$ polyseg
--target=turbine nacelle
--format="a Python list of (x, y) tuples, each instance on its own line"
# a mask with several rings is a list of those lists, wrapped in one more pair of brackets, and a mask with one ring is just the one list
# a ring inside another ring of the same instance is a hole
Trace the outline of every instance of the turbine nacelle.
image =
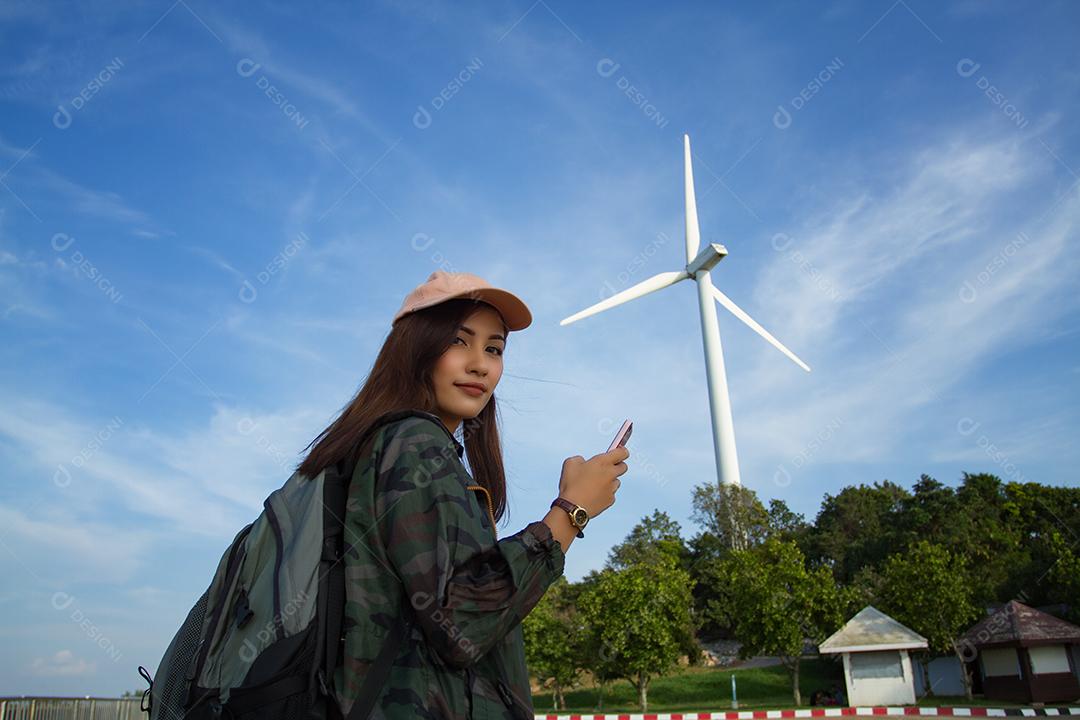
[(708, 243), (686, 267), (686, 272), (693, 276), (702, 271), (709, 271), (721, 260), (728, 255), (726, 248), (723, 245), (715, 243)]

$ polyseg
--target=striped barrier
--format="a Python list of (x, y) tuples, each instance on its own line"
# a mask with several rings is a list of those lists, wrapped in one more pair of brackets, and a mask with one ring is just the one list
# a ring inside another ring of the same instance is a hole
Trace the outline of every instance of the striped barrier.
[(535, 714), (535, 720), (771, 720), (785, 718), (805, 718), (855, 716), (902, 716), (1001, 717), (1020, 717), (1074, 715), (1080, 716), (1080, 707), (1017, 708), (963, 707), (923, 707), (913, 706), (887, 707), (881, 706), (861, 707), (834, 707), (780, 710), (728, 711), (713, 712), (612, 714)]

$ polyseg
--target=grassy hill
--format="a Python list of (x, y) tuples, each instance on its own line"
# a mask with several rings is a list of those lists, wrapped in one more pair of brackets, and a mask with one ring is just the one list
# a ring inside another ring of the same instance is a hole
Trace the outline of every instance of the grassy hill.
[[(718, 711), (731, 709), (731, 675), (735, 675), (740, 710), (753, 709), (757, 710), (791, 708), (793, 704), (789, 674), (783, 666), (738, 670), (698, 667), (680, 667), (670, 675), (652, 680), (648, 690), (648, 712), (653, 713), (699, 711)], [(563, 714), (603, 712), (639, 713), (636, 688), (626, 680), (610, 682), (604, 693), (603, 709), (597, 707), (598, 691), (586, 675), (583, 686), (564, 692), (567, 708), (556, 712)], [(841, 663), (831, 659), (803, 660), (800, 667), (800, 688), (804, 707), (808, 707), (812, 691), (829, 688), (834, 682), (843, 687), (843, 672)], [(979, 696), (969, 703), (962, 697), (946, 697), (938, 696), (922, 700), (918, 704), (924, 706), (952, 705), (967, 706), (1020, 707), (1020, 704), (985, 699)], [(539, 714), (554, 712), (552, 692), (533, 693), (534, 709)]]
[[(651, 679), (647, 695), (649, 712), (725, 710), (731, 708), (731, 675), (735, 674), (740, 709), (767, 709), (793, 706), (790, 677), (783, 665), (742, 670), (730, 670), (701, 667), (681, 667), (668, 676)], [(804, 660), (800, 667), (800, 687), (804, 705), (808, 705), (811, 691), (829, 688), (833, 682), (843, 686), (843, 672), (841, 664), (828, 660)], [(603, 712), (640, 712), (636, 689), (629, 681), (619, 680), (608, 684), (604, 694)], [(584, 686), (563, 693), (568, 707), (558, 713), (591, 713), (597, 710), (598, 689), (594, 688), (591, 680), (586, 680)], [(533, 694), (533, 703), (537, 713), (553, 712), (552, 691)]]

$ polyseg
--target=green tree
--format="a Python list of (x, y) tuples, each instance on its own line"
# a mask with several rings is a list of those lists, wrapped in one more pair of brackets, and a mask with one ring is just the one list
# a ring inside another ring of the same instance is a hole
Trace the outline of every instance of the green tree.
[(826, 494), (807, 543), (808, 555), (815, 564), (822, 563), (832, 568), (837, 582), (846, 585), (850, 583), (859, 569), (866, 565), (879, 566), (895, 547), (895, 529), (904, 506), (911, 496), (905, 489), (885, 479), (871, 486), (862, 485), (844, 488), (835, 496)]
[(1052, 552), (1055, 557), (1047, 573), (1047, 578), (1051, 586), (1049, 593), (1049, 598), (1054, 601), (1063, 602), (1068, 606), (1068, 619), (1075, 623), (1080, 624), (1080, 556), (1076, 555), (1060, 533), (1054, 532), (1050, 534), (1048, 543)]
[(690, 553), (681, 536), (679, 523), (671, 519), (667, 513), (656, 509), (651, 516), (645, 517), (631, 529), (624, 541), (612, 548), (606, 564), (616, 570), (625, 568), (637, 563), (655, 562), (657, 552), (670, 555), (685, 569), (689, 565)]
[(693, 488), (692, 507), (692, 520), (720, 539), (725, 547), (735, 550), (745, 549), (759, 544), (769, 533), (769, 515), (754, 491), (741, 485), (729, 484), (719, 486), (713, 483), (707, 483)]
[(802, 553), (794, 542), (769, 538), (759, 547), (748, 550), (732, 552), (722, 563), (736, 638), (742, 643), (740, 654), (744, 657), (762, 654), (779, 656), (791, 675), (793, 698), (796, 705), (801, 705), (799, 682), (800, 662), (806, 638), (818, 643), (841, 626), (846, 599), (838, 588), (828, 568), (824, 567), (808, 570)]
[(923, 539), (942, 545), (951, 550), (956, 550), (963, 541), (957, 531), (957, 518), (962, 510), (954, 489), (923, 473), (913, 487), (911, 495), (901, 501), (901, 518), (898, 525), (899, 542), (904, 546)]
[(595, 585), (579, 597), (580, 609), (588, 626), (592, 652), (588, 654), (590, 668), (599, 679), (618, 677), (626, 678), (636, 685), (642, 712), (647, 712), (647, 688), (652, 675), (664, 675), (674, 668), (680, 655), (682, 639), (693, 634), (692, 597), (692, 579), (672, 555), (658, 551), (649, 562), (636, 563), (620, 570), (607, 569), (601, 573)]
[(1025, 574), (1031, 566), (1030, 537), (1026, 536), (1021, 506), (1011, 501), (1001, 480), (992, 474), (965, 474), (956, 493), (959, 505), (963, 510), (955, 520), (958, 542), (952, 549), (963, 554), (970, 573), (974, 603), (983, 606), (998, 602), (1000, 598), (1014, 597), (1021, 591), (1027, 589)]
[[(662, 555), (675, 561), (679, 567), (689, 571), (692, 563), (691, 553), (681, 536), (679, 523), (674, 521), (664, 511), (654, 510), (652, 516), (646, 516), (632, 528), (622, 543), (615, 546), (610, 552), (606, 567), (616, 570), (621, 570), (636, 564), (655, 564), (660, 560)], [(691, 630), (680, 635), (679, 640), (680, 653), (686, 655), (690, 663), (696, 664), (700, 658), (700, 646)]]
[(980, 615), (972, 600), (971, 585), (961, 559), (941, 546), (923, 540), (915, 543), (907, 552), (891, 555), (885, 563), (882, 574), (881, 596), (882, 610), (928, 639), (928, 651), (920, 655), (926, 693), (933, 695), (929, 679), (929, 662), (933, 654), (953, 652), (960, 662), (967, 699), (971, 701), (971, 683), (962, 652), (954, 642)]
[(531, 674), (542, 683), (553, 678), (553, 710), (566, 710), (564, 690), (572, 685), (577, 676), (578, 666), (583, 655), (584, 643), (577, 639), (582, 637), (582, 623), (572, 605), (568, 603), (570, 583), (563, 576), (550, 586), (542, 598), (522, 622), (526, 659)]
[(1050, 487), (1031, 482), (1024, 483), (1008, 482), (1003, 489), (1005, 497), (1003, 508), (1006, 524), (1013, 530), (1020, 545), (1010, 555), (1008, 564), (1001, 575), (1005, 580), (994, 599), (1015, 597), (1028, 604), (1068, 604), (1071, 619), (1080, 619), (1080, 589), (1062, 569), (1069, 567), (1080, 538), (1080, 488)]
[(589, 596), (602, 592), (602, 583), (611, 584), (610, 576), (617, 572), (609, 567), (599, 571), (590, 572), (589, 582), (578, 596), (578, 607), (582, 609), (581, 614), (584, 629), (581, 636), (585, 646), (585, 652), (581, 657), (588, 659), (583, 663), (592, 675), (597, 694), (595, 710), (602, 712), (606, 688), (609, 683), (624, 676), (622, 669), (622, 658), (615, 651), (614, 645), (608, 638), (611, 634), (604, 632), (603, 620), (595, 613), (591, 615), (587, 609)]
[(799, 543), (810, 528), (803, 515), (791, 511), (783, 499), (770, 499), (767, 514), (767, 521), (769, 534), (782, 540), (794, 540)]
[(872, 566), (868, 565), (858, 570), (850, 584), (843, 586), (848, 592), (852, 599), (852, 605), (844, 610), (843, 617), (850, 617), (867, 605), (881, 605), (881, 588), (883, 582), (880, 571)]
[(723, 572), (723, 561), (732, 551), (715, 535), (707, 530), (695, 536), (690, 542), (691, 556), (690, 572), (694, 582), (694, 610), (699, 623), (702, 638), (709, 640), (729, 636), (732, 626), (732, 620), (728, 611), (730, 604), (727, 600), (728, 585)]

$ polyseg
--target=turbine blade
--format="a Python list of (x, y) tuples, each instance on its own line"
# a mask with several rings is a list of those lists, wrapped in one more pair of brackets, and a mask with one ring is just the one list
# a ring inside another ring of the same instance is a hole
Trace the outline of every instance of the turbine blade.
[(560, 325), (564, 326), (576, 321), (665, 288), (690, 277), (685, 271), (671, 271), (657, 274), (637, 284), (602, 301), (560, 321)]
[(715, 299), (728, 310), (771, 344), (809, 373), (810, 369), (805, 363), (754, 320), (716, 287), (711, 287)]
[(700, 242), (700, 233), (697, 213), (689, 136), (684, 133), (684, 184), (686, 224), (685, 229), (686, 253), (686, 262), (690, 263), (696, 256), (699, 250)]

